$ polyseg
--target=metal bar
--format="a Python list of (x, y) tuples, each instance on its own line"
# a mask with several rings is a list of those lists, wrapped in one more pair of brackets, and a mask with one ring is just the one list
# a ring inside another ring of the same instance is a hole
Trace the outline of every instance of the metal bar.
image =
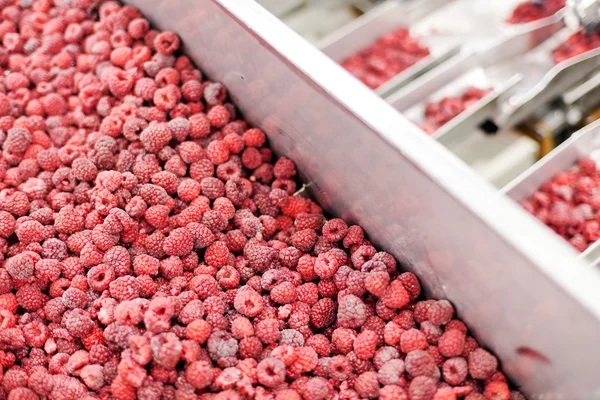
[[(600, 355), (600, 349), (595, 340), (600, 333), (600, 278), (597, 272), (577, 267), (576, 253), (513, 203), (503, 197), (441, 146), (428, 138), (382, 100), (254, 2), (233, 0), (130, 0), (160, 27), (178, 32), (187, 46), (188, 55), (211, 77), (226, 84), (233, 99), (247, 118), (265, 130), (275, 151), (285, 154), (296, 161), (304, 179), (312, 183), (313, 193), (323, 206), (334, 213), (363, 225), (373, 241), (395, 255), (405, 268), (416, 272), (430, 296), (449, 298), (476, 336), (500, 355), (504, 370), (528, 395), (558, 395), (572, 399), (589, 397), (598, 387), (595, 366)], [(533, 356), (538, 353), (549, 360)]]

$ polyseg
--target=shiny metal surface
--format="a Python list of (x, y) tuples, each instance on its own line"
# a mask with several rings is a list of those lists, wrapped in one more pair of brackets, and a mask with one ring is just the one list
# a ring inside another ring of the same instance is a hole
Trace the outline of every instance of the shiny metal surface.
[(595, 50), (556, 65), (552, 58), (552, 50), (566, 39), (570, 33), (567, 29), (560, 29), (563, 23), (558, 16), (547, 18), (545, 23), (536, 23), (508, 32), (493, 44), (483, 50), (473, 51), (465, 51), (438, 68), (424, 75), (389, 97), (388, 101), (411, 120), (420, 125), (423, 121), (423, 112), (426, 102), (437, 100), (442, 97), (461, 94), (470, 84), (483, 88), (493, 88), (495, 91), (442, 127), (432, 136), (447, 146), (463, 139), (471, 133), (473, 128), (486, 119), (492, 119), (503, 129), (511, 128), (522, 121), (584, 79), (600, 65), (600, 50)]
[[(563, 143), (519, 177), (500, 191), (516, 201), (521, 201), (530, 198), (543, 184), (551, 179), (557, 174), (573, 167), (579, 158), (586, 156), (590, 156), (598, 162), (600, 162), (600, 121), (596, 121), (572, 135), (568, 140)], [(580, 258), (590, 263), (592, 263), (600, 260), (600, 241), (594, 244), (581, 254)]]
[[(398, 28), (405, 27), (409, 28), (417, 24), (419, 20), (423, 18), (432, 12), (443, 8), (452, 2), (452, 0), (427, 0), (406, 2), (388, 1), (374, 8), (365, 14), (323, 39), (318, 45), (321, 50), (339, 64), (345, 59), (363, 49), (381, 36)], [(416, 37), (429, 48), (430, 55), (399, 74), (375, 90), (380, 95), (385, 97), (395, 92), (409, 82), (429, 71), (452, 56), (458, 53), (460, 46), (458, 41), (445, 35), (430, 34)]]
[(505, 101), (497, 123), (504, 127), (509, 127), (521, 122), (530, 115), (537, 108), (559, 97), (566, 91), (580, 83), (600, 67), (600, 49), (593, 50), (555, 65), (552, 56), (552, 50), (567, 39), (572, 33), (567, 27), (558, 32), (532, 51), (528, 52), (518, 64), (522, 68), (527, 71), (528, 79), (528, 84), (520, 88)]
[(265, 130), (275, 151), (286, 154), (297, 162), (303, 179), (312, 183), (313, 194), (330, 211), (363, 225), (373, 241), (395, 255), (404, 267), (417, 273), (429, 295), (449, 298), (477, 337), (500, 356), (505, 371), (527, 394), (555, 398), (585, 398), (598, 389), (595, 367), (600, 356), (596, 340), (600, 331), (600, 279), (598, 272), (579, 267), (575, 252), (512, 202), (503, 197), (438, 144), (425, 136), (375, 94), (253, 2), (232, 0), (130, 0), (160, 27), (177, 31), (187, 46), (187, 52), (209, 76), (226, 84), (233, 99), (248, 119)]

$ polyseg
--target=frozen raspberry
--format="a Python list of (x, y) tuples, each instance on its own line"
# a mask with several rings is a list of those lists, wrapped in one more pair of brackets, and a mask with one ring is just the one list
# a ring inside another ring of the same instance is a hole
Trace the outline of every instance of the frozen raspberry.
[(270, 294), (273, 301), (282, 304), (289, 304), (294, 302), (297, 298), (297, 294), (296, 287), (290, 282), (283, 282), (272, 289)]
[(184, 228), (180, 228), (173, 230), (170, 234), (165, 240), (163, 244), (163, 249), (167, 255), (176, 256), (184, 256), (188, 254), (192, 251), (194, 244), (194, 238), (192, 234), (188, 229)]
[(192, 363), (187, 367), (185, 372), (185, 376), (188, 382), (192, 384), (196, 389), (204, 389), (212, 383), (213, 379), (213, 369), (209, 363), (205, 361), (198, 361)]
[(463, 383), (467, 377), (468, 373), (468, 366), (467, 362), (464, 358), (460, 357), (455, 357), (449, 359), (445, 361), (442, 367), (442, 373), (443, 379), (451, 385), (459, 385)]
[(42, 323), (38, 321), (34, 321), (26, 325), (23, 329), (23, 335), (27, 344), (32, 347), (42, 347), (45, 343), (49, 336), (49, 331), (47, 327)]
[(370, 371), (363, 373), (357, 377), (354, 383), (354, 388), (359, 395), (366, 398), (375, 398), (379, 396), (379, 384), (377, 378), (377, 373)]
[(126, 300), (131, 300), (139, 296), (139, 285), (137, 281), (134, 277), (130, 276), (124, 276), (116, 279), (109, 284), (109, 288), (111, 296), (121, 301)]
[(480, 348), (478, 348), (471, 352), (468, 357), (469, 371), (470, 375), (475, 379), (483, 380), (488, 378), (497, 370), (498, 364), (496, 357), (495, 357), (485, 350)]
[(10, 258), (6, 261), (4, 266), (7, 272), (15, 279), (24, 280), (28, 278), (34, 274), (36, 258), (39, 258), (28, 252), (24, 252), (14, 256)]
[(511, 393), (506, 382), (495, 381), (488, 383), (485, 387), (484, 394), (487, 399), (511, 399)]
[(463, 350), (465, 341), (465, 334), (457, 329), (451, 329), (453, 330), (448, 330), (442, 334), (438, 341), (438, 347), (441, 354), (446, 357), (453, 357), (457, 356), (461, 354)]
[(62, 296), (63, 304), (68, 308), (84, 308), (87, 303), (88, 299), (86, 293), (79, 289), (73, 287), (69, 287), (71, 288), (66, 289)]
[(0, 237), (4, 238), (8, 238), (15, 230), (15, 218), (9, 213), (5, 211), (0, 210)]
[(296, 175), (296, 171), (294, 163), (286, 157), (282, 157), (277, 160), (274, 166), (274, 171), (273, 169), (274, 174), (277, 179), (290, 179)]
[(94, 325), (93, 321), (89, 317), (82, 309), (76, 309), (65, 313), (64, 319), (65, 325), (70, 335), (74, 337), (83, 337), (93, 331)]
[(153, 257), (148, 255), (142, 254), (143, 255), (136, 256), (133, 261), (133, 270), (136, 275), (157, 275), (159, 270), (160, 265), (160, 261)]
[(259, 129), (253, 128), (249, 129), (243, 133), (243, 137), (244, 143), (247, 147), (260, 147), (264, 145), (266, 140), (266, 135)]
[[(414, 274), (409, 272), (406, 272), (399, 275), (398, 278), (403, 284), (411, 299), (412, 300), (416, 300), (419, 296), (421, 292), (420, 284), (417, 278)], [(392, 256), (391, 260), (393, 263), (386, 264), (388, 267), (388, 272), (391, 273), (395, 271), (396, 267), (396, 263)], [(376, 259), (380, 253), (377, 253), (373, 259)]]
[(435, 361), (426, 351), (420, 350), (415, 350), (408, 353), (404, 361), (406, 370), (410, 375), (414, 377), (421, 376), (433, 376), (436, 370), (436, 366)]
[(167, 145), (172, 138), (172, 133), (166, 124), (155, 124), (143, 130), (140, 136), (140, 139), (144, 146), (147, 150), (154, 153), (158, 153), (163, 147)]
[(390, 308), (401, 308), (408, 304), (410, 300), (409, 295), (400, 280), (396, 280), (391, 282), (389, 286), (386, 289), (382, 299), (385, 305)]
[(229, 122), (231, 117), (230, 113), (227, 108), (221, 105), (217, 105), (208, 110), (207, 117), (210, 122), (211, 126), (217, 128), (221, 128), (225, 126)]
[(201, 185), (202, 194), (212, 200), (216, 199), (225, 195), (225, 186), (223, 182), (216, 178), (212, 177), (207, 177), (202, 180)]
[(277, 320), (273, 319), (265, 319), (256, 324), (255, 329), (255, 333), (256, 337), (260, 339), (264, 344), (268, 344), (275, 343), (279, 338), (280, 333), (279, 330), (279, 324)]
[(377, 334), (374, 332), (369, 330), (365, 330), (359, 334), (354, 342), (354, 351), (359, 358), (365, 360), (371, 359), (375, 354), (375, 352), (378, 340)]
[(209, 338), (211, 331), (211, 327), (209, 323), (201, 319), (197, 319), (188, 324), (185, 331), (186, 338), (196, 341), (201, 344), (205, 342)]
[(25, 285), (19, 289), (16, 293), (16, 298), (19, 305), (26, 310), (31, 312), (39, 310), (43, 305), (45, 298), (44, 294), (40, 290), (36, 285)]
[(209, 143), (206, 149), (206, 154), (208, 159), (213, 163), (217, 165), (222, 164), (229, 160), (230, 154), (229, 150), (226, 143), (222, 141), (217, 140)]
[(179, 37), (175, 33), (171, 32), (162, 32), (155, 37), (153, 45), (158, 53), (165, 54), (171, 54), (176, 51), (179, 47), (180, 43)]
[(310, 316), (310, 320), (313, 325), (318, 328), (322, 328), (326, 327), (330, 325), (334, 322), (336, 315), (336, 310), (337, 306), (333, 300), (328, 298), (325, 298), (318, 301), (311, 309)]
[(20, 242), (27, 244), (35, 242), (40, 242), (44, 239), (45, 235), (45, 231), (42, 224), (37, 221), (26, 221), (18, 225), (16, 232), (18, 238)]
[(358, 328), (364, 324), (368, 316), (366, 307), (362, 300), (356, 296), (352, 295), (346, 295), (339, 300), (338, 312), (337, 316), (339, 325), (348, 328)]
[(257, 377), (259, 382), (264, 385), (268, 387), (276, 387), (283, 383), (285, 379), (285, 364), (280, 360), (276, 358), (266, 358), (257, 365)]
[(418, 330), (413, 328), (405, 331), (401, 334), (400, 344), (402, 352), (407, 353), (417, 350), (424, 350), (429, 346), (427, 342), (426, 338), (424, 334)]

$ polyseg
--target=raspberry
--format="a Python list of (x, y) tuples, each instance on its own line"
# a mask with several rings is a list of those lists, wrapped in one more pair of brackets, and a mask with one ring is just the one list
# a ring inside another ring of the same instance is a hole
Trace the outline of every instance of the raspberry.
[(265, 344), (270, 344), (276, 342), (279, 338), (279, 325), (276, 319), (266, 319), (261, 321), (256, 324), (255, 329), (255, 334), (258, 339)]
[(16, 232), (18, 238), (20, 242), (27, 244), (36, 242), (40, 242), (45, 238), (45, 233), (43, 225), (37, 221), (26, 221), (18, 225)]
[(37, 286), (33, 285), (25, 285), (18, 290), (16, 294), (17, 303), (26, 310), (31, 312), (39, 310), (43, 305), (45, 297)]
[(76, 309), (66, 313), (64, 318), (64, 322), (68, 332), (71, 336), (76, 337), (83, 337), (89, 334), (93, 330), (94, 326), (93, 322), (85, 313), (82, 309)]
[(212, 177), (207, 177), (202, 180), (201, 185), (202, 194), (208, 198), (212, 200), (216, 199), (225, 195), (225, 185), (219, 179)]
[(196, 389), (204, 389), (212, 383), (213, 379), (213, 370), (209, 362), (203, 361), (198, 361), (192, 363), (187, 367), (185, 372), (185, 376), (188, 382), (192, 384)]
[(163, 147), (167, 145), (172, 138), (172, 134), (167, 124), (155, 124), (143, 130), (140, 136), (140, 139), (143, 144), (145, 149), (149, 151), (154, 153), (158, 153)]
[(346, 295), (339, 300), (338, 312), (337, 316), (339, 325), (348, 328), (357, 328), (363, 325), (367, 318), (367, 310), (365, 304), (357, 297), (353, 295)]
[(453, 330), (448, 330), (442, 334), (438, 341), (438, 347), (441, 354), (446, 357), (453, 357), (457, 356), (461, 354), (463, 350), (465, 341), (465, 334), (457, 329), (451, 329)]
[(226, 107), (221, 105), (217, 105), (208, 110), (207, 117), (210, 122), (211, 126), (217, 128), (221, 128), (225, 126), (229, 122), (231, 117), (229, 112)]
[(496, 382), (491, 382), (485, 386), (484, 394), (487, 399), (492, 399), (496, 400), (505, 399), (510, 399), (511, 395), (507, 383), (498, 381), (494, 381)]
[(358, 358), (365, 360), (371, 359), (375, 354), (375, 352), (378, 340), (377, 334), (374, 331), (366, 330), (360, 333), (359, 333), (354, 342), (354, 351)]
[(62, 300), (64, 305), (68, 308), (84, 308), (87, 303), (88, 298), (86, 294), (81, 290), (73, 287), (69, 287), (71, 288), (66, 289), (62, 296)]
[(177, 50), (180, 46), (180, 42), (179, 38), (176, 33), (170, 32), (162, 32), (155, 37), (153, 44), (157, 52), (161, 54), (171, 54)]
[(5, 211), (0, 210), (0, 238), (8, 238), (15, 230), (15, 218), (9, 213)]
[(467, 376), (468, 372), (468, 366), (467, 362), (464, 358), (460, 357), (453, 357), (455, 358), (450, 358), (444, 362), (442, 369), (442, 373), (443, 379), (447, 382), (452, 385), (458, 385), (462, 384), (465, 380)]
[(370, 398), (374, 398), (379, 397), (379, 384), (377, 380), (377, 373), (370, 371), (363, 373), (357, 377), (354, 383), (354, 388), (359, 395), (363, 397)]
[[(409, 272), (406, 272), (399, 275), (398, 278), (402, 283), (404, 287), (413, 301), (417, 299), (421, 293), (421, 289), (420, 284), (417, 278), (414, 274)], [(386, 264), (388, 267), (388, 272), (391, 273), (395, 271), (396, 267), (395, 261), (392, 256), (391, 260), (394, 264), (390, 263)], [(377, 253), (373, 259), (377, 258), (380, 253)], [(445, 309), (447, 310), (447, 308), (444, 304)]]
[(49, 331), (47, 327), (42, 323), (38, 321), (34, 321), (26, 325), (23, 329), (23, 335), (27, 344), (32, 347), (42, 347), (45, 343), (49, 336)]
[(375, 296), (380, 297), (384, 295), (387, 288), (390, 282), (390, 277), (387, 271), (370, 271), (365, 278), (365, 289)]
[(243, 137), (244, 143), (247, 147), (261, 147), (265, 144), (266, 140), (266, 135), (259, 129), (253, 128), (249, 129), (243, 133)]
[(226, 143), (222, 141), (217, 140), (209, 143), (206, 149), (206, 155), (209, 160), (214, 164), (219, 165), (217, 164), (222, 164), (229, 160), (230, 154)]
[(138, 282), (134, 277), (130, 276), (122, 276), (113, 281), (109, 285), (110, 295), (120, 301), (126, 300), (130, 300), (134, 299), (139, 296), (139, 286)]
[(333, 300), (329, 298), (323, 298), (318, 301), (311, 309), (310, 316), (310, 320), (313, 326), (317, 328), (324, 328), (330, 325), (334, 322), (336, 315), (336, 310), (337, 306)]
[(268, 387), (276, 387), (283, 383), (285, 379), (285, 364), (280, 360), (276, 358), (266, 358), (257, 365), (257, 377), (259, 382), (264, 385)]
[(412, 351), (419, 350), (424, 350), (429, 346), (427, 342), (426, 338), (424, 334), (418, 330), (413, 328), (405, 331), (401, 334), (400, 345), (403, 353), (408, 353)]
[(192, 251), (194, 244), (194, 238), (192, 234), (188, 229), (184, 228), (178, 228), (173, 230), (170, 234), (165, 240), (163, 244), (163, 249), (167, 255), (176, 256), (184, 256), (188, 254)]
[(401, 281), (397, 280), (391, 282), (389, 286), (386, 289), (382, 299), (385, 305), (390, 308), (401, 308), (408, 304), (410, 300), (409, 294), (408, 294)]
[(158, 89), (154, 92), (153, 100), (157, 108), (162, 111), (168, 111), (174, 109), (181, 98), (181, 93), (178, 87), (174, 85), (168, 85), (164, 87)]
[(296, 287), (290, 282), (283, 282), (272, 289), (270, 294), (273, 301), (280, 304), (289, 304), (294, 302), (297, 298), (297, 294)]
[(306, 251), (306, 252), (310, 251), (316, 242), (317, 236), (315, 231), (311, 229), (306, 229), (304, 230), (298, 231), (292, 235), (291, 242), (293, 246), (302, 251)]
[(296, 175), (296, 171), (294, 163), (286, 157), (282, 157), (277, 160), (274, 166), (273, 173), (277, 179), (290, 179)]
[(449, 323), (453, 316), (454, 310), (451, 304), (446, 300), (438, 301), (431, 305), (427, 311), (427, 317), (430, 322), (436, 325), (445, 325)]
[(24, 280), (32, 276), (34, 272), (37, 255), (34, 255), (28, 252), (24, 252), (14, 256), (10, 258), (6, 261), (4, 266), (7, 272), (15, 279)]
[(261, 297), (255, 291), (251, 290), (238, 290), (238, 291), (235, 297), (234, 304), (235, 309), (242, 314), (249, 317), (253, 317), (257, 315), (262, 311), (263, 307), (263, 301)]
[(475, 379), (485, 380), (491, 376), (497, 369), (498, 363), (496, 358), (484, 349), (479, 348), (474, 350), (469, 354), (468, 359), (469, 372), (471, 376)]

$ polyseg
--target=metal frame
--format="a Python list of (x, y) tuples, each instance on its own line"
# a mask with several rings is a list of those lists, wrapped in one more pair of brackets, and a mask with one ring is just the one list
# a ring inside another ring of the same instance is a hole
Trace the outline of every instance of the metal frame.
[(570, 398), (588, 398), (598, 390), (596, 367), (600, 349), (596, 342), (600, 329), (600, 275), (576, 260), (576, 253), (518, 206), (502, 196), (440, 145), (429, 139), (376, 95), (254, 2), (233, 0), (129, 0), (161, 28), (177, 31), (187, 45), (187, 53), (210, 77), (227, 85), (231, 96), (248, 119), (265, 130), (275, 151), (284, 153), (296, 161), (304, 179), (312, 183), (312, 193), (329, 211), (363, 225), (373, 241), (395, 255), (405, 268), (415, 272), (420, 278), (429, 296), (449, 298), (477, 337), (499, 355), (505, 372), (529, 395)]

